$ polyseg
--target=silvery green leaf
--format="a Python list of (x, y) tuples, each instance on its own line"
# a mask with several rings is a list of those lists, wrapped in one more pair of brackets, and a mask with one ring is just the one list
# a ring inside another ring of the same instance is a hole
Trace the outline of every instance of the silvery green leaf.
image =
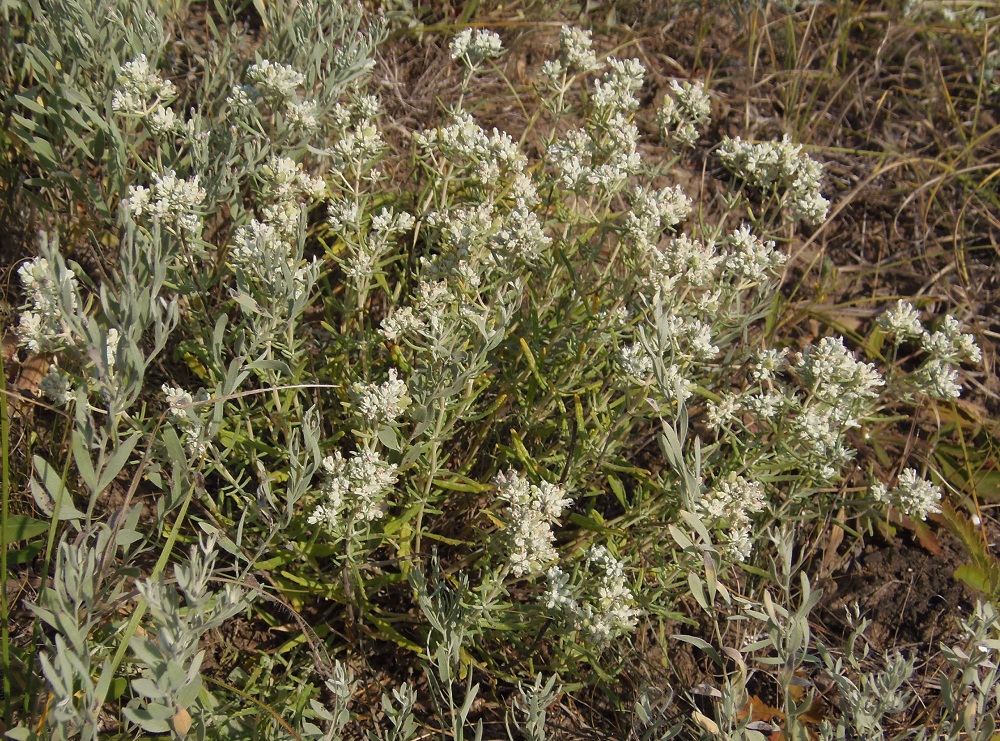
[(88, 447), (81, 430), (78, 428), (74, 430), (72, 438), (72, 448), (75, 462), (78, 472), (86, 485), (93, 492), (98, 490), (98, 477), (93, 465)]
[[(37, 476), (41, 478), (41, 482), (33, 475), (30, 480), (29, 484), (36, 503), (45, 514), (57, 520), (81, 520), (85, 515), (73, 505), (71, 494), (64, 485), (59, 474), (43, 459), (36, 455), (33, 459)], [(58, 504), (58, 513), (56, 510)]]
[(15, 741), (39, 741), (40, 738), (30, 729), (23, 726), (19, 726), (6, 732), (6, 737), (14, 740)]
[(169, 733), (171, 729), (167, 720), (174, 714), (170, 709), (154, 705), (143, 707), (131, 703), (122, 710), (126, 718), (148, 732), (153, 733)]
[(95, 494), (103, 492), (117, 476), (127, 463), (130, 456), (142, 435), (137, 432), (121, 442), (113, 452), (100, 476), (97, 486), (94, 490)]

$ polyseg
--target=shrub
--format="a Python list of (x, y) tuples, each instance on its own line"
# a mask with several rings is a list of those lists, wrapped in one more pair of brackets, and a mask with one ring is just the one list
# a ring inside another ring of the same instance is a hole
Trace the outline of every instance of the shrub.
[[(302, 738), (340, 738), (360, 717), (349, 708), (359, 688), (347, 666), (330, 656), (370, 638), (394, 644), (421, 663), (442, 736), (482, 735), (474, 701), (488, 684), (520, 685), (507, 729), (541, 739), (555, 683), (610, 686), (637, 650), (630, 640), (691, 595), (712, 615), (717, 594), (736, 605), (717, 575), (756, 573), (772, 551), (760, 535), (772, 524), (804, 522), (844, 506), (873, 523), (891, 507), (918, 519), (937, 509), (942, 487), (907, 467), (893, 486), (855, 464), (858, 448), (898, 411), (960, 394), (959, 364), (979, 361), (975, 340), (950, 316), (932, 333), (912, 307), (896, 305), (881, 324), (899, 346), (916, 341), (927, 359), (913, 371), (833, 335), (802, 344), (774, 334), (787, 235), (827, 217), (821, 165), (791, 141), (751, 143), (729, 138), (710, 150), (716, 174), (733, 173), (726, 203), (696, 203), (676, 180), (708, 128), (710, 94), (700, 82), (673, 82), (657, 119), (664, 142), (651, 158), (639, 129), (645, 69), (637, 59), (597, 58), (587, 32), (563, 29), (558, 59), (544, 64), (526, 97), (539, 112), (519, 139), (479, 124), (466, 102), (503, 53), (499, 36), (482, 30), (457, 34), (450, 51), (463, 70), (461, 99), (434, 128), (413, 133), (410, 153), (389, 151), (376, 98), (363, 85), (384, 26), (350, 5), (300, 2), (290, 14), (261, 3), (263, 30), (251, 55), (248, 33), (218, 8), (205, 12), (199, 45), (168, 35), (161, 5), (68, 0), (45, 9), (13, 3), (19, 92), (10, 104), (18, 157), (37, 174), (16, 194), (37, 209), (39, 257), (22, 264), (18, 341), (28, 352), (52, 356), (42, 390), (51, 402), (52, 436), (38, 440), (30, 477), (35, 506), (48, 517), (52, 579), (31, 608), (44, 628), (42, 651), (24, 650), (28, 675), (37, 660), (52, 697), (40, 708), (28, 701), (13, 738), (96, 738), (114, 706), (123, 732), (238, 738), (287, 731)], [(745, 603), (748, 618), (767, 626), (773, 662), (823, 667), (847, 696), (902, 684), (908, 663), (892, 658), (883, 677), (810, 649), (806, 617), (818, 598), (804, 581), (799, 611), (793, 612), (789, 564), (777, 579), (789, 607)], [(270, 624), (291, 614), (299, 636), (269, 654), (241, 657), (223, 679), (203, 670), (202, 638), (249, 613)], [(367, 720), (369, 738), (414, 738), (417, 690), (407, 684), (385, 693)], [(857, 733), (906, 704), (895, 696), (867, 716), (849, 708), (823, 733)], [(699, 727), (739, 729), (745, 675), (724, 690), (724, 718), (694, 718)], [(388, 180), (385, 159), (406, 164), (406, 176)], [(241, 683), (266, 696), (262, 718)]]

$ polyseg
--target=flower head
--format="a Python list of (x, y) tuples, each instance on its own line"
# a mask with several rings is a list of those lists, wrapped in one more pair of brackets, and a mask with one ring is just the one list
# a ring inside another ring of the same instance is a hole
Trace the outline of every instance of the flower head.
[(924, 334), (922, 338), (922, 344), (925, 350), (936, 358), (953, 363), (967, 362), (972, 363), (978, 363), (982, 357), (980, 349), (977, 344), (973, 335), (962, 332), (962, 324), (952, 316), (948, 315), (944, 319), (941, 325), (935, 332)]
[(462, 61), (468, 69), (474, 69), (485, 60), (498, 58), (504, 52), (501, 38), (495, 32), (479, 29), (466, 28), (453, 38), (450, 46), (451, 58)]
[(266, 96), (283, 101), (293, 100), (296, 95), (297, 88), (305, 82), (305, 76), (290, 66), (276, 63), (265, 59), (248, 67), (247, 75)]
[(830, 203), (820, 194), (823, 171), (822, 165), (803, 153), (801, 145), (794, 145), (786, 134), (780, 142), (763, 142), (756, 144), (736, 138), (725, 137), (717, 151), (717, 155), (725, 167), (755, 188), (778, 192), (791, 217), (815, 224), (821, 223), (826, 217)]
[(699, 129), (705, 128), (710, 121), (710, 103), (702, 82), (682, 82), (673, 79), (670, 84), (671, 94), (666, 95), (657, 117), (657, 122), (662, 138), (686, 146), (694, 146), (699, 136)]
[(894, 335), (897, 344), (909, 338), (920, 337), (923, 333), (923, 328), (919, 315), (910, 303), (899, 299), (893, 308), (887, 310), (878, 318), (878, 325), (888, 333)]
[(928, 514), (940, 512), (939, 502), (942, 495), (940, 487), (919, 477), (917, 471), (907, 467), (899, 476), (896, 487), (889, 492), (884, 484), (879, 483), (872, 487), (872, 494), (876, 501), (888, 502), (913, 519), (925, 520)]
[(151, 70), (147, 57), (143, 54), (122, 66), (118, 76), (118, 87), (113, 94), (111, 106), (113, 111), (122, 115), (145, 116), (158, 110), (163, 115), (166, 110), (162, 104), (173, 100), (177, 94), (176, 88), (170, 81), (164, 80)]
[(372, 383), (368, 384), (358, 382), (353, 385), (353, 398), (358, 414), (373, 427), (394, 423), (404, 412), (410, 401), (405, 382), (398, 379), (396, 368), (389, 370), (389, 379), (381, 385)]
[(77, 278), (72, 269), (63, 264), (61, 258), (50, 260), (44, 257), (38, 257), (22, 264), (17, 270), (26, 298), (19, 321), (18, 334), (20, 343), (35, 353), (51, 352), (74, 340), (66, 320), (68, 314), (74, 314), (79, 304), (79, 292)]
[(590, 31), (568, 26), (563, 26), (560, 32), (559, 42), (560, 52), (560, 61), (569, 71), (577, 73), (585, 73), (599, 70), (601, 66), (592, 48), (592, 36)]
[(148, 188), (140, 186), (130, 186), (126, 207), (133, 218), (148, 215), (155, 220), (167, 225), (173, 226), (180, 231), (189, 235), (196, 235), (201, 227), (201, 217), (200, 208), (206, 196), (206, 190), (200, 186), (198, 174), (188, 180), (179, 178), (174, 170), (168, 170), (162, 174), (154, 173), (152, 186)]
[(535, 485), (521, 478), (514, 470), (496, 475), (497, 498), (505, 504), (504, 514), (507, 520), (504, 530), (511, 570), (514, 575), (518, 576), (539, 571), (544, 564), (553, 560), (555, 556), (551, 526), (557, 521), (563, 510), (572, 501), (564, 497), (563, 488), (547, 482)]
[(397, 465), (386, 462), (376, 451), (364, 449), (355, 452), (347, 459), (338, 451), (322, 460), (322, 467), (324, 475), (320, 488), (322, 498), (308, 519), (311, 524), (319, 523), (330, 529), (337, 529), (346, 511), (350, 510), (352, 517), (366, 521), (378, 520), (384, 516), (386, 494), (396, 482)]

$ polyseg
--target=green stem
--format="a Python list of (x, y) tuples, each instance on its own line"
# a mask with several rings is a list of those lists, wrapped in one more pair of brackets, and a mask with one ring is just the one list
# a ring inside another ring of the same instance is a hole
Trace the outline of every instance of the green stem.
[[(185, 498), (178, 516), (149, 578), (150, 581), (157, 579), (162, 573), (165, 568), (177, 539), (196, 487), (192, 485), (188, 494)], [(124, 657), (130, 639), (138, 627), (147, 609), (147, 604), (144, 598), (140, 597), (131, 618), (122, 635), (117, 649), (109, 668), (112, 673), (116, 672)]]
[[(40, 605), (44, 603), (47, 582), (50, 571), (58, 523), (64, 497), (68, 491), (66, 484), (70, 466), (74, 459), (72, 448), (67, 446), (60, 447), (67, 450), (66, 459), (60, 480), (61, 484), (55, 499), (52, 519), (49, 525), (45, 554), (41, 574), (40, 585), (36, 603)], [(41, 646), (40, 632), (41, 628), (39, 617), (34, 618), (32, 643), (33, 649), (30, 661), (24, 662), (29, 666), (34, 666), (38, 651)], [(40, 678), (39, 672), (29, 672), (27, 686), (24, 699), (24, 712), (30, 712), (30, 705), (35, 695), (34, 683)]]
[(414, 554), (419, 555), (421, 544), (422, 520), (430, 495), (431, 489), (439, 467), (438, 456), (441, 434), (443, 428), (446, 409), (446, 399), (439, 399), (439, 412), (435, 427), (433, 441), (430, 452), (429, 471), (415, 522)]
[(5, 369), (2, 357), (0, 355), (0, 457), (2, 457), (2, 511), (0, 511), (0, 660), (2, 660), (2, 676), (4, 701), (3, 710), (3, 717), (6, 728), (12, 726), (11, 703), (11, 677), (9, 621), (9, 607), (7, 599), (7, 527), (9, 516), (10, 478), (9, 421)]
[(295, 741), (301, 741), (301, 738), (289, 724), (272, 707), (234, 686), (223, 681), (207, 676), (203, 675), (203, 679), (227, 690), (232, 692), (238, 696), (261, 708), (274, 718), (276, 722), (282, 726), (290, 735)]

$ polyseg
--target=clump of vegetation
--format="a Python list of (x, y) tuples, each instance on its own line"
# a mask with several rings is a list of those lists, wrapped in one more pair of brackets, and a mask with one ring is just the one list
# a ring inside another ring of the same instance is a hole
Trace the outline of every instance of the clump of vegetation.
[[(904, 420), (931, 412), (951, 419), (984, 352), (962, 319), (919, 299), (874, 301), (869, 324), (801, 332), (795, 295), (808, 284), (795, 253), (838, 217), (825, 159), (790, 133), (764, 140), (718, 133), (712, 79), (668, 79), (662, 99), (648, 102), (649, 61), (600, 53), (589, 30), (567, 23), (545, 62), (520, 87), (503, 76), (504, 40), (485, 28), (456, 28), (448, 50), (462, 82), (432, 124), (393, 134), (370, 76), (389, 22), (352, 3), (173, 6), (148, 0), (62, 0), (47, 7), (8, 1), (2, 74), (12, 90), (0, 177), (10, 208), (37, 232), (6, 297), (16, 387), (3, 395), (3, 576), (39, 579), (35, 594), (3, 598), (4, 721), (9, 738), (413, 738), (554, 737), (569, 730), (552, 703), (597, 692), (637, 738), (894, 737), (992, 738), (997, 710), (1000, 568), (956, 508), (974, 477), (970, 466), (945, 469), (933, 445), (916, 453), (883, 444)], [(807, 532), (834, 519), (856, 541), (905, 528), (925, 536), (931, 514), (951, 522), (973, 557), (962, 578), (987, 592), (944, 655), (949, 668), (924, 718), (895, 733), (890, 718), (916, 718), (915, 656), (872, 654), (861, 612), (850, 612), (846, 636), (816, 639), (810, 620), (820, 601), (799, 554)], [(479, 86), (503, 78), (522, 113), (517, 137), (484, 123)], [(647, 666), (686, 643), (704, 653), (713, 676), (686, 687)], [(691, 171), (711, 172), (725, 193), (691, 187)], [(770, 707), (759, 700), (755, 672), (778, 687)]]

